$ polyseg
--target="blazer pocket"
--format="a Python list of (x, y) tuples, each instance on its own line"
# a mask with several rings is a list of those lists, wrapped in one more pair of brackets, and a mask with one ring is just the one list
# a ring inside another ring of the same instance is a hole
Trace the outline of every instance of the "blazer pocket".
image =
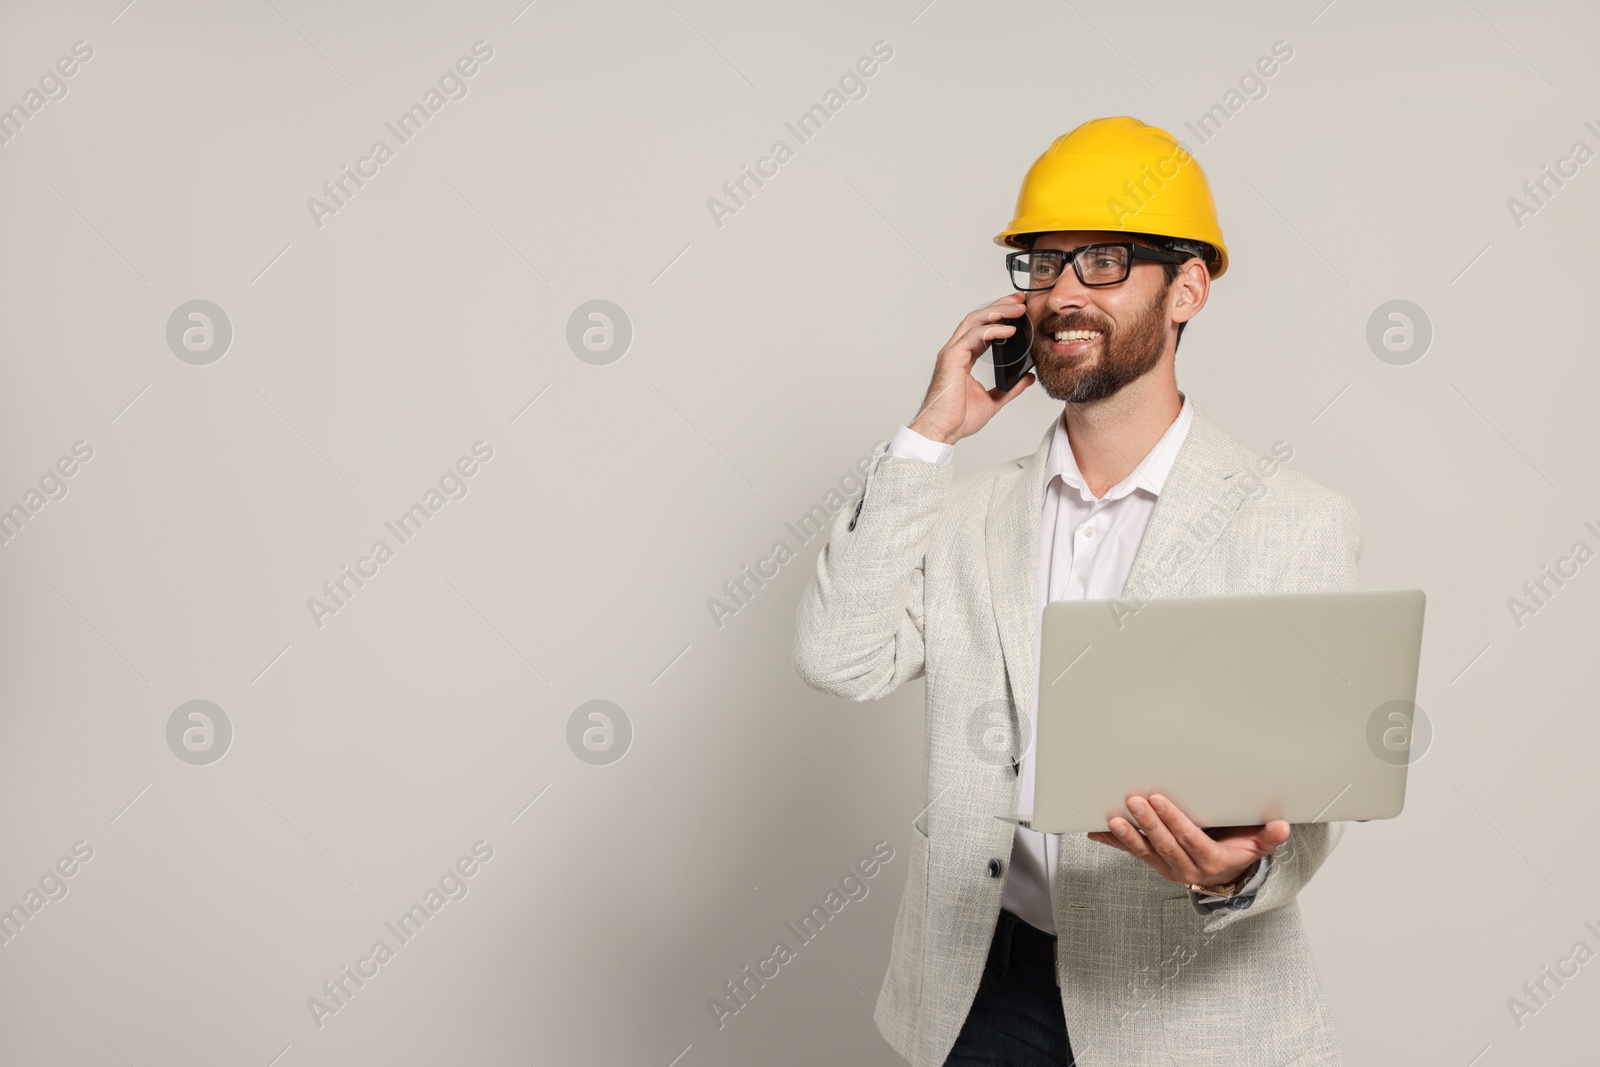
[(907, 879), (894, 923), (890, 962), (880, 1000), (875, 1013), (885, 1017), (890, 1028), (904, 1035), (906, 1041), (915, 1042), (921, 1032), (927, 955), (928, 864), (930, 840), (919, 819), (914, 823)]
[(1321, 988), (1293, 904), (1242, 920), (1218, 932), (1206, 934), (1187, 896), (1162, 901), (1160, 1009), (1165, 1048), (1184, 1067), (1279, 1067), (1304, 1055), (1325, 1038)]

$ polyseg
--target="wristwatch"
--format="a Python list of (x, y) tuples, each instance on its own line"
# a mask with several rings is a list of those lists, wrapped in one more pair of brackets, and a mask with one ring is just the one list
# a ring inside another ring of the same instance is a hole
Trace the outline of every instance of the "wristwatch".
[(1230, 898), (1238, 895), (1240, 890), (1258, 871), (1260, 864), (1259, 858), (1248, 868), (1230, 882), (1211, 886), (1192, 884), (1185, 885), (1189, 890), (1202, 894)]

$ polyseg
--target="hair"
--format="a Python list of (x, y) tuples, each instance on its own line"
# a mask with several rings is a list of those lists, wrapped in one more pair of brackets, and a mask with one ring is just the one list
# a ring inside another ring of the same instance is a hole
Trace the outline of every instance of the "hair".
[[(1137, 239), (1174, 254), (1187, 254), (1192, 257), (1199, 257), (1207, 268), (1218, 259), (1218, 254), (1209, 243), (1195, 240), (1140, 233), (1126, 233), (1127, 237)], [(1165, 287), (1169, 289), (1184, 264), (1180, 263), (1158, 263), (1163, 273)], [(1029, 233), (1020, 236), (1026, 249), (1031, 250), (1040, 233)], [(1174, 353), (1181, 340), (1187, 321), (1178, 324)]]

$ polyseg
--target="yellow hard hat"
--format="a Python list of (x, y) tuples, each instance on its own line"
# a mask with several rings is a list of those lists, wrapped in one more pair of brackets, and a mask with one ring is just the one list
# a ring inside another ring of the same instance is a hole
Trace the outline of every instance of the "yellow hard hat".
[(1094, 119), (1057, 138), (1030, 168), (1019, 191), (1014, 221), (994, 239), (1000, 246), (1026, 248), (1020, 235), (1052, 231), (1118, 231), (1202, 242), (1215, 250), (1214, 257), (1201, 252), (1213, 280), (1224, 273), (1229, 261), (1209, 184), (1197, 160), (1169, 133), (1128, 116)]

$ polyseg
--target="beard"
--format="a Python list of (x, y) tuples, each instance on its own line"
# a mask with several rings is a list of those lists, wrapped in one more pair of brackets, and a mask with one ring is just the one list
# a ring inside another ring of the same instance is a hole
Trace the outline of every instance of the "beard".
[[(1170, 281), (1125, 327), (1115, 329), (1080, 311), (1065, 316), (1048, 314), (1036, 325), (1031, 354), (1038, 383), (1051, 398), (1069, 403), (1084, 403), (1110, 397), (1157, 366), (1163, 350), (1167, 324), (1162, 305), (1171, 285)], [(1098, 330), (1102, 335), (1094, 343), (1100, 348), (1097, 361), (1093, 350), (1076, 355), (1058, 356), (1051, 351), (1054, 334), (1060, 331), (1077, 329)]]

